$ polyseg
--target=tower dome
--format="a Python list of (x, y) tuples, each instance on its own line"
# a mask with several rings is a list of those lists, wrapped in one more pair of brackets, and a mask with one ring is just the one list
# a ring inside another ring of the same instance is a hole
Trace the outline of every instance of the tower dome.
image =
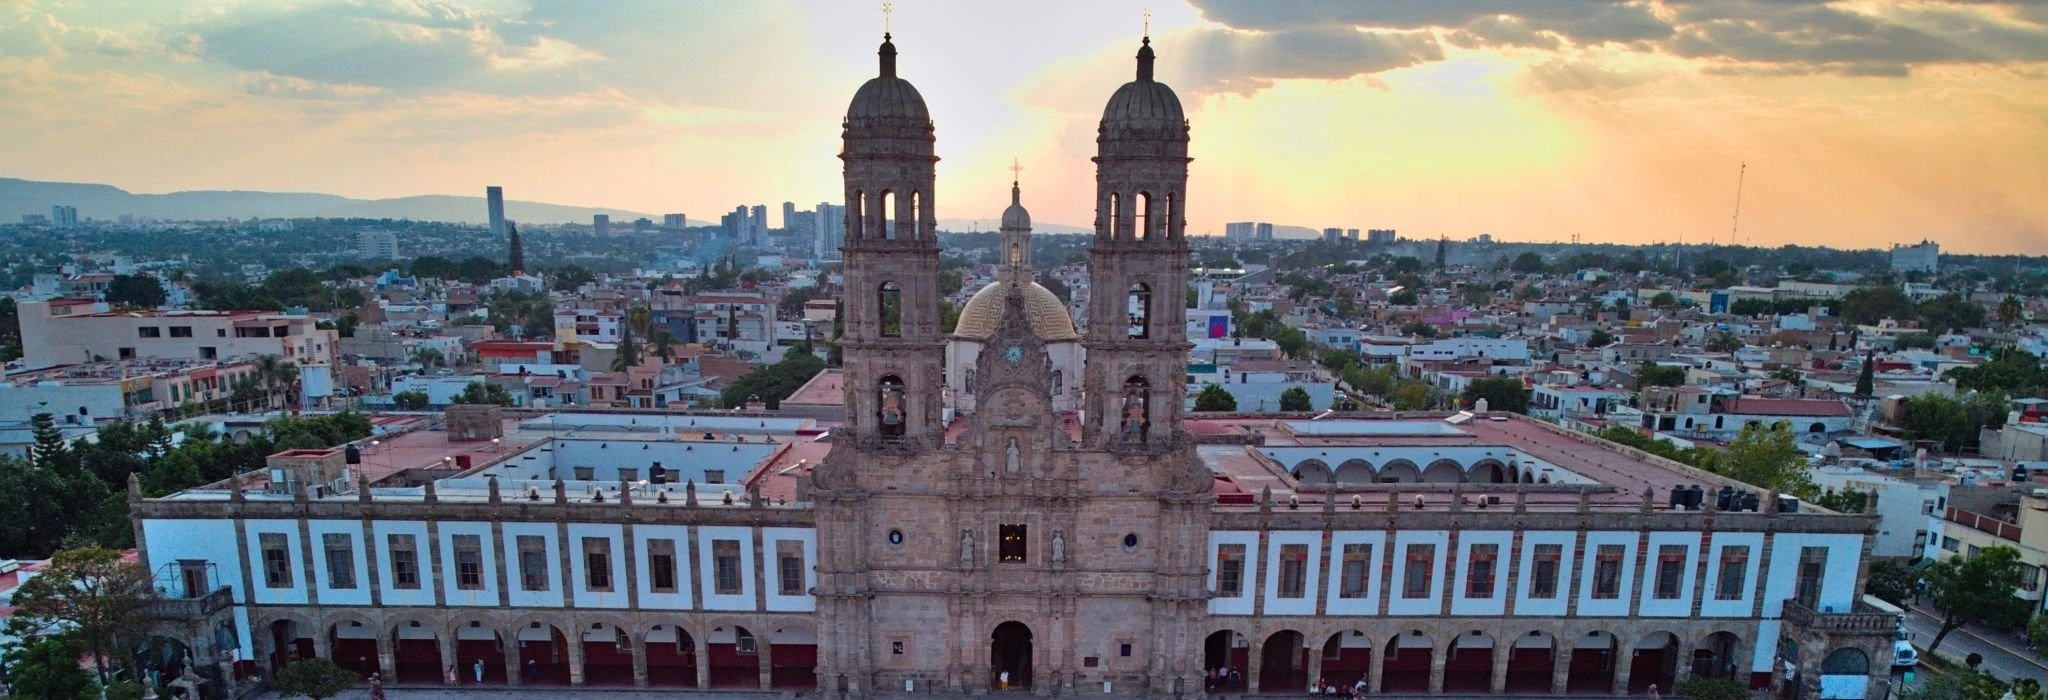
[(1102, 136), (1130, 132), (1142, 135), (1176, 136), (1185, 133), (1185, 116), (1180, 102), (1171, 88), (1155, 80), (1153, 73), (1154, 53), (1146, 36), (1137, 56), (1137, 78), (1119, 88), (1106, 105), (1100, 124)]
[(1012, 202), (1002, 215), (1001, 224), (1002, 229), (1028, 230), (1032, 227), (1029, 213), (1021, 204), (1021, 186), (1013, 181), (1012, 196)]
[[(1063, 302), (1050, 290), (1034, 281), (1017, 284), (1023, 297), (1025, 313), (1033, 334), (1041, 340), (1047, 342), (1079, 340), (1074, 323)], [(1002, 318), (1009, 283), (998, 281), (988, 285), (978, 292), (961, 308), (954, 335), (983, 341), (993, 335)]]
[(885, 33), (885, 40), (878, 51), (880, 72), (878, 76), (864, 83), (858, 90), (848, 108), (846, 118), (849, 126), (890, 126), (903, 125), (919, 127), (929, 124), (930, 116), (927, 107), (918, 90), (909, 82), (896, 75), (896, 49), (890, 36)]

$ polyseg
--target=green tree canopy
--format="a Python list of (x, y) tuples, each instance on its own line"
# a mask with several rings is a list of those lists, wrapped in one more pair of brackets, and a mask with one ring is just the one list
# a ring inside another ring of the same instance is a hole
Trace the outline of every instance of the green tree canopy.
[(1472, 380), (1460, 396), (1460, 403), (1467, 408), (1475, 407), (1478, 400), (1483, 399), (1487, 401), (1489, 411), (1504, 411), (1526, 414), (1528, 410), (1529, 398), (1529, 391), (1521, 379), (1507, 376), (1494, 376)]
[(1237, 410), (1236, 398), (1221, 386), (1214, 383), (1208, 383), (1201, 389), (1196, 398), (1194, 410), (1198, 412), (1228, 412)]
[(111, 305), (145, 308), (155, 308), (165, 304), (167, 296), (160, 282), (154, 277), (148, 275), (137, 274), (133, 275), (115, 275), (110, 282), (104, 299)]
[(125, 641), (142, 627), (144, 606), (156, 596), (151, 576), (136, 563), (123, 560), (121, 552), (90, 546), (56, 552), (41, 574), (20, 584), (13, 595), (14, 615), (10, 621), (18, 630), (40, 635), (75, 634), (93, 654), (100, 682), (106, 681), (108, 657), (113, 650), (126, 648)]
[(336, 696), (353, 686), (360, 678), (354, 673), (324, 658), (309, 658), (290, 663), (271, 680), (270, 687), (284, 697), (304, 696), (313, 700), (322, 700)]
[(1797, 446), (1794, 434), (1781, 423), (1774, 426), (1746, 425), (1734, 440), (1725, 448), (1712, 453), (1702, 466), (1728, 477), (1768, 490), (1788, 494), (1809, 494), (1813, 489), (1804, 456)]
[(424, 410), (430, 402), (430, 397), (425, 391), (415, 389), (396, 393), (393, 397), (394, 402), (403, 410)]
[(1687, 374), (1685, 367), (1662, 365), (1645, 359), (1637, 368), (1635, 388), (1639, 390), (1653, 386), (1676, 387), (1684, 384)]
[(461, 404), (494, 404), (502, 406), (512, 406), (515, 402), (512, 396), (503, 386), (491, 381), (484, 380), (471, 382), (465, 386), (463, 391), (456, 397), (454, 403)]
[(786, 352), (778, 363), (757, 367), (728, 385), (721, 393), (720, 399), (723, 406), (733, 408), (744, 406), (751, 397), (758, 397), (769, 410), (778, 409), (781, 401), (801, 387), (826, 366), (812, 353)]
[(35, 700), (71, 700), (97, 697), (100, 688), (93, 675), (79, 665), (80, 645), (66, 636), (21, 639), (10, 645), (0, 659), (0, 668), (4, 668), (4, 677), (13, 696)]
[(1294, 412), (1301, 412), (1313, 410), (1312, 398), (1303, 387), (1291, 387), (1282, 392), (1279, 398), (1281, 411)]
[(1591, 348), (1598, 348), (1613, 344), (1615, 341), (1614, 337), (1604, 329), (1595, 329), (1589, 336), (1586, 342), (1586, 347)]
[(2031, 607), (2029, 603), (2015, 594), (2021, 583), (2024, 565), (2015, 549), (2003, 546), (1992, 546), (1969, 558), (1956, 557), (1940, 560), (1922, 570), (1921, 576), (1927, 582), (1934, 608), (1941, 616), (1941, 627), (1926, 649), (1931, 656), (1951, 632), (1970, 622), (1978, 622), (2001, 627), (2016, 624), (2024, 620)]

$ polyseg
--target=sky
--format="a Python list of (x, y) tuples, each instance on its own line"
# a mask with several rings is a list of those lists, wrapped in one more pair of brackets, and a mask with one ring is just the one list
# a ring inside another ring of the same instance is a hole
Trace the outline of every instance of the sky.
[[(1947, 2), (1431, 0), (1320, 3), (1295, 0), (1038, 0), (1008, 3), (896, 0), (886, 20), (900, 50), (900, 74), (921, 90), (937, 126), (939, 216), (992, 222), (1006, 204), (1013, 158), (1035, 221), (1074, 225), (1091, 221), (1093, 129), (1111, 92), (1134, 76), (1133, 56), (1149, 22), (1161, 79), (1177, 91), (1192, 125), (1189, 232), (1220, 234), (1228, 221), (1400, 231), (1404, 237), (1479, 236), (1522, 241), (1670, 242), (1875, 247), (1930, 239), (1956, 252), (2048, 254), (2048, 0)], [(136, 192), (213, 189), (323, 192), (363, 198), (480, 193), (494, 183), (515, 199), (687, 215), (705, 221), (744, 203), (813, 205), (839, 193), (838, 122), (856, 88), (874, 74), (884, 12), (865, 0), (0, 0), (0, 176), (112, 184)]]

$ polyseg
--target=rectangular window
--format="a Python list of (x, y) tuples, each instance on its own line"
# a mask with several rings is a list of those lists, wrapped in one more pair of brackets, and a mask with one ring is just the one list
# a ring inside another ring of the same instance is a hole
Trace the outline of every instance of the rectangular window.
[(623, 482), (635, 482), (639, 481), (639, 472), (638, 468), (627, 468), (623, 467), (618, 469), (619, 476), (619, 480)]
[(1305, 544), (1282, 544), (1279, 553), (1279, 589), (1278, 596), (1282, 598), (1301, 598), (1305, 596), (1305, 571), (1308, 548)]
[(1674, 600), (1679, 598), (1686, 552), (1686, 548), (1681, 545), (1664, 545), (1659, 547), (1654, 598), (1660, 600)]
[(715, 589), (718, 595), (736, 595), (742, 593), (742, 581), (740, 571), (740, 543), (736, 540), (715, 540), (713, 544)]
[(1800, 556), (1795, 596), (1798, 601), (1808, 606), (1816, 606), (1819, 594), (1823, 586), (1827, 551), (1825, 547), (1802, 547)]
[(1620, 598), (1620, 584), (1619, 580), (1624, 549), (1623, 545), (1601, 545), (1597, 548), (1595, 562), (1593, 599), (1610, 600)]
[(454, 535), (453, 540), (457, 579), (457, 588), (461, 590), (482, 590), (483, 586), (480, 535)]
[(1023, 524), (1007, 524), (999, 526), (999, 562), (1022, 563), (1027, 561), (1028, 541), (1028, 526)]
[(805, 562), (802, 542), (785, 540), (777, 542), (777, 567), (779, 584), (778, 589), (780, 595), (791, 596), (802, 595), (806, 592), (805, 579)]
[(2021, 583), (2020, 587), (2023, 591), (2030, 592), (2034, 592), (2040, 589), (2041, 567), (2027, 566), (2022, 571)]
[(415, 536), (404, 534), (392, 534), (387, 537), (387, 549), (389, 553), (393, 575), (393, 589), (415, 590), (420, 588), (419, 570)]
[(532, 592), (549, 590), (549, 570), (546, 552), (545, 538), (537, 535), (519, 535), (515, 540), (519, 557), (519, 568), (522, 590)]
[(650, 590), (657, 593), (676, 593), (678, 588), (677, 581), (676, 552), (675, 541), (671, 539), (649, 539), (647, 546), (647, 564), (650, 575)]
[(1434, 556), (1434, 544), (1409, 544), (1406, 549), (1404, 571), (1403, 598), (1429, 598), (1432, 583)]
[(1721, 552), (1715, 599), (1725, 601), (1740, 600), (1744, 598), (1746, 582), (1747, 566), (1750, 548), (1746, 546), (1724, 546)]
[(572, 466), (573, 478), (580, 481), (587, 481), (594, 480), (594, 468), (586, 466)]
[(705, 470), (705, 483), (711, 485), (725, 484), (725, 474), (724, 470)]
[(1246, 544), (1225, 544), (1218, 547), (1217, 577), (1217, 594), (1222, 597), (1237, 597), (1242, 595), (1243, 587), (1244, 562), (1246, 555)]
[(586, 589), (593, 592), (612, 592), (611, 544), (609, 538), (597, 537), (586, 537), (581, 540), (585, 567)]
[(340, 533), (327, 533), (322, 536), (329, 582), (329, 587), (333, 589), (354, 589), (356, 585), (352, 542), (348, 535)]
[(161, 328), (152, 326), (143, 326), (138, 328), (139, 337), (144, 338), (157, 338), (161, 337)]
[(1467, 569), (1467, 580), (1468, 586), (1466, 594), (1467, 598), (1491, 598), (1494, 593), (1495, 572), (1499, 546), (1495, 544), (1475, 544), (1470, 548)]
[(286, 535), (279, 533), (263, 533), (258, 537), (262, 554), (266, 588), (292, 588), (291, 567)]
[(1558, 576), (1561, 560), (1562, 544), (1540, 544), (1535, 546), (1532, 556), (1530, 576), (1530, 599), (1555, 599), (1558, 595)]
[(1366, 595), (1372, 552), (1372, 545), (1368, 543), (1344, 544), (1340, 584), (1340, 598), (1362, 598)]
[(173, 338), (193, 338), (193, 329), (189, 326), (171, 326), (169, 329), (169, 336)]

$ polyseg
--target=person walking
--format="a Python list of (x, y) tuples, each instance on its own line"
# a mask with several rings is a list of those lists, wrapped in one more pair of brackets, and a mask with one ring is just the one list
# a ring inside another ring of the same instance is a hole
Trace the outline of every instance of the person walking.
[(478, 684), (482, 684), (485, 669), (484, 662), (479, 658), (473, 665), (473, 673), (475, 680)]
[(387, 700), (381, 679), (381, 673), (373, 673), (369, 680), (370, 696), (370, 700)]

